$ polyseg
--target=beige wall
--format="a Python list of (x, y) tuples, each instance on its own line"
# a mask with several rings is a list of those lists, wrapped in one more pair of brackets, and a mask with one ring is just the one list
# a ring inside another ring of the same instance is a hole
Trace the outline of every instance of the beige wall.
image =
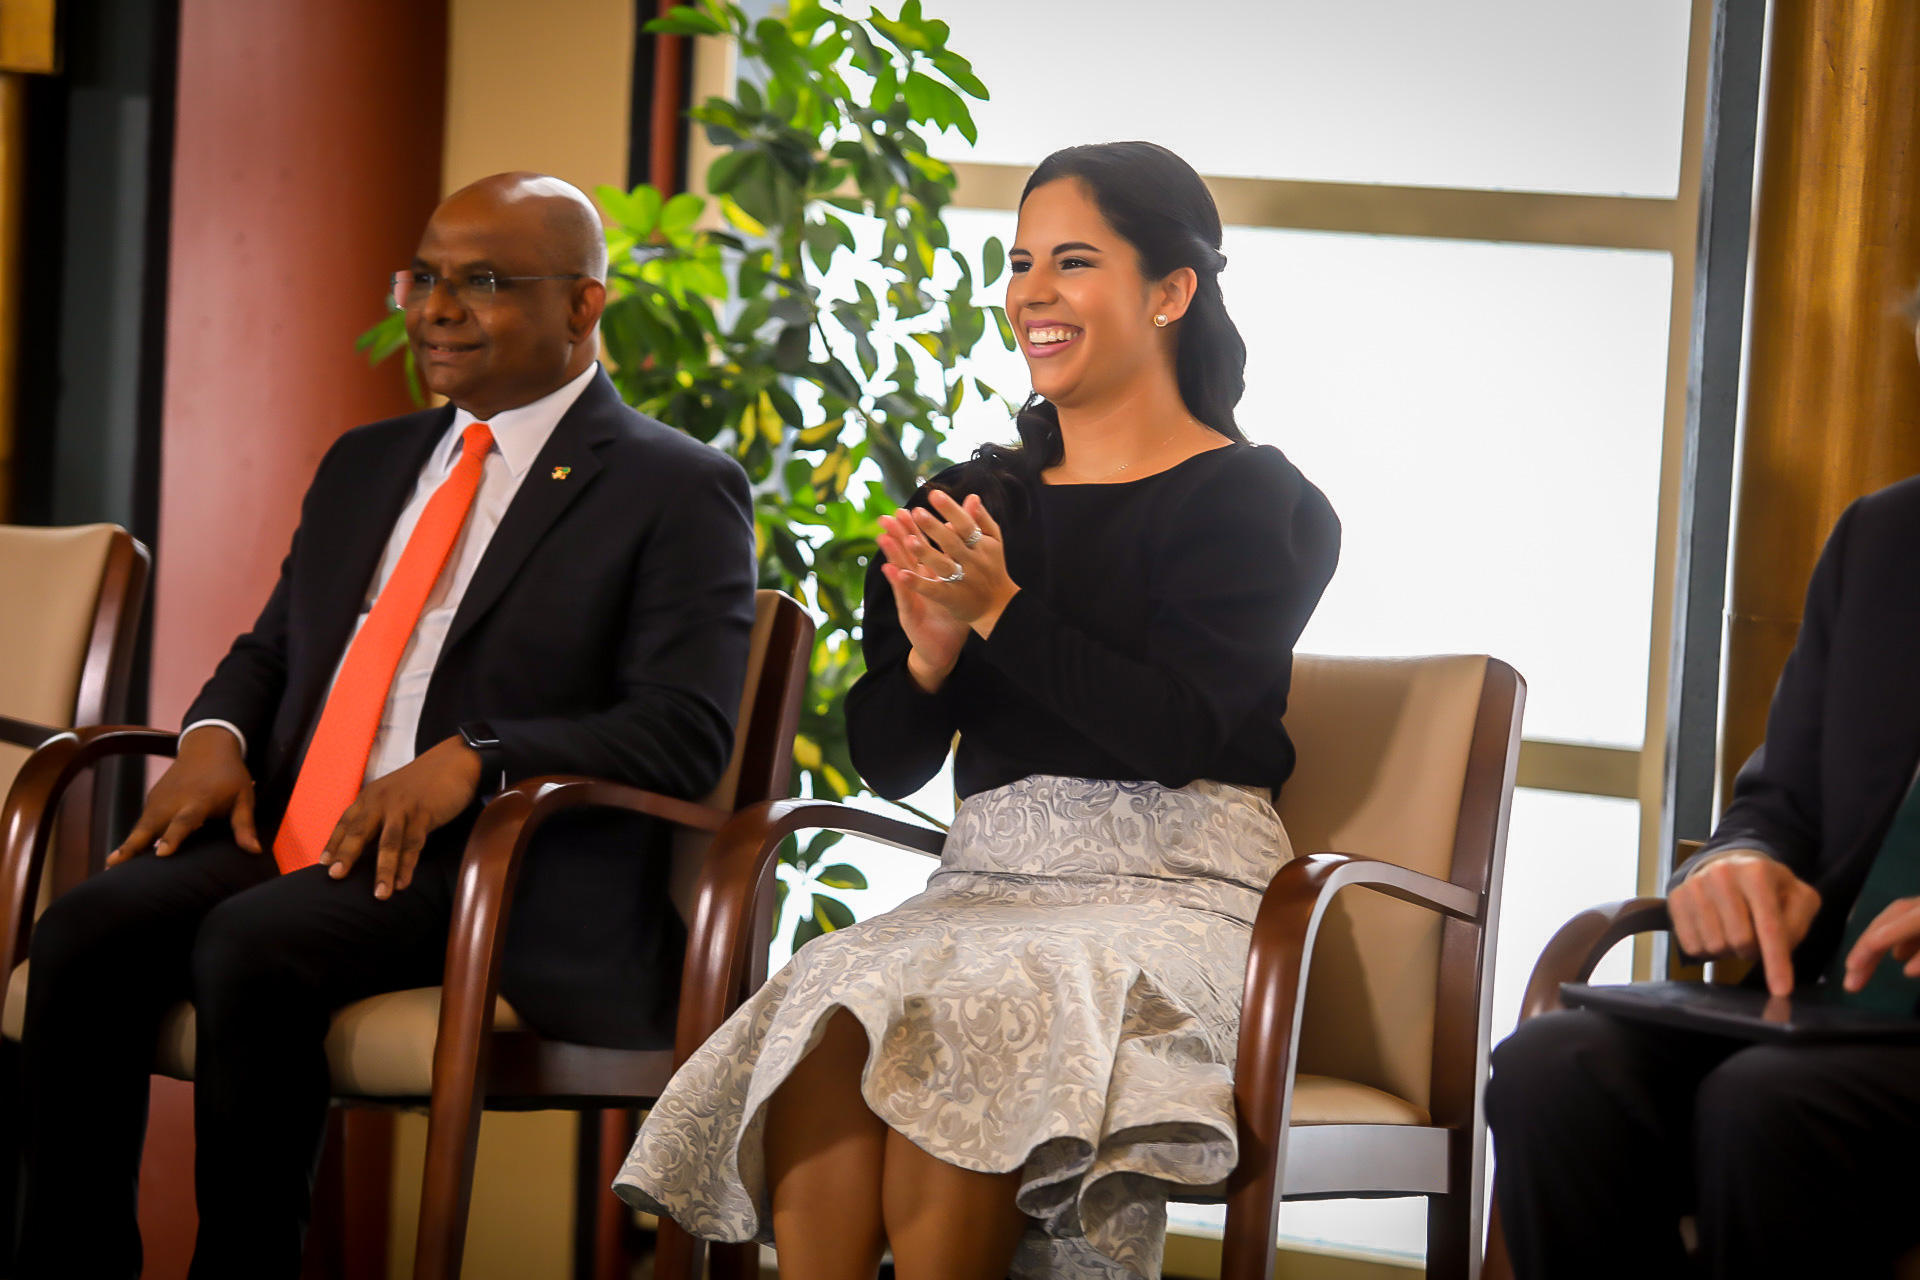
[[(572, 1246), (576, 1127), (573, 1115), (553, 1112), (495, 1113), (483, 1117), (462, 1275), (465, 1280), (569, 1280), (573, 1273)], [(412, 1275), (427, 1124), (424, 1114), (401, 1114), (395, 1131), (395, 1174), (392, 1190), (388, 1277), (399, 1280)]]
[(626, 188), (634, 3), (627, 0), (450, 0), (445, 148), (443, 154), (443, 190), (450, 191), (489, 173), (528, 168), (561, 177), (590, 193), (601, 183)]

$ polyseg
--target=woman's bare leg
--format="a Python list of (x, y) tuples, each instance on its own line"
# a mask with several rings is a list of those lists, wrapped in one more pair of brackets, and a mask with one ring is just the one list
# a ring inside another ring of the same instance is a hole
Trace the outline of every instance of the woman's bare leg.
[(899, 1280), (1003, 1280), (1029, 1218), (1014, 1205), (1020, 1173), (989, 1174), (963, 1169), (930, 1155), (898, 1132), (886, 1130), (882, 1201), (885, 1232), (891, 1244)]
[(772, 1196), (773, 1230), (782, 1280), (874, 1280), (886, 1243), (881, 1214), (883, 1158), (889, 1129), (864, 1103), (859, 1084), (869, 1048), (865, 1031), (850, 1013), (841, 1008), (831, 1016), (821, 1042), (802, 1060), (769, 1101), (763, 1148)]

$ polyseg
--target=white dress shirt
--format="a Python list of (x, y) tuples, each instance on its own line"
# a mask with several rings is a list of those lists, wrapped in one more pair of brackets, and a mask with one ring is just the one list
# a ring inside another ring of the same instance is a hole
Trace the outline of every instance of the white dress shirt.
[[(398, 665), (371, 749), (364, 781), (368, 783), (413, 761), (421, 708), (449, 627), (497, 527), (551, 433), (597, 373), (597, 363), (561, 388), (527, 405), (500, 413), (488, 421), (493, 440), (468, 517), (446, 565), (428, 598)], [(360, 608), (352, 636), (357, 636), (378, 596), (398, 564), (411, 534), (432, 495), (448, 477), (461, 456), (463, 431), (476, 420), (467, 410), (459, 409), (421, 471), (413, 491), (399, 515)], [(187, 725), (182, 734), (207, 724), (221, 725), (239, 737), (244, 755), (246, 736), (235, 724), (209, 718)], [(345, 649), (332, 677), (337, 680)]]

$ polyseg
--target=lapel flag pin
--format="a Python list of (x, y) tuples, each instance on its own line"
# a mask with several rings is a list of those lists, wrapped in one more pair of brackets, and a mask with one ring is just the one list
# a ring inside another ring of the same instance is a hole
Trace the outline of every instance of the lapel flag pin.
[(567, 466), (555, 466), (551, 473), (551, 478), (555, 480), (563, 480), (567, 479), (571, 472), (572, 468)]

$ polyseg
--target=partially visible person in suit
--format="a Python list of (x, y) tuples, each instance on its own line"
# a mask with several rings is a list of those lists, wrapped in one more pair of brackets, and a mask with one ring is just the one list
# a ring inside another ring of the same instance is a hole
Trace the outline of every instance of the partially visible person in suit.
[[(178, 754), (107, 869), (55, 901), (34, 930), (24, 1045), (28, 1159), (20, 1277), (137, 1277), (142, 1269), (135, 1201), (150, 1067), (161, 1016), (182, 998), (196, 1003), (196, 1279), (296, 1277), (330, 1082), (322, 1045), (334, 1010), (370, 995), (440, 982), (458, 864), (478, 808), (510, 781), (539, 774), (587, 773), (686, 798), (710, 789), (729, 759), (753, 616), (754, 546), (747, 479), (732, 459), (624, 406), (596, 360), (606, 258), (598, 215), (576, 188), (539, 174), (499, 174), (452, 195), (437, 209), (395, 291), (424, 384), (451, 404), (349, 431), (327, 452), (310, 487), (279, 580), (252, 630), (237, 640), (189, 711)], [(501, 989), (532, 1025), (559, 1038), (628, 1048), (668, 1045), (684, 934), (666, 893), (667, 842), (644, 818), (586, 812), (545, 827), (518, 889)]]
[[(1500, 1207), (1511, 1258), (1521, 1279), (1636, 1276), (1792, 1277), (1889, 1275), (1893, 1259), (1920, 1241), (1920, 1047), (1858, 1044), (1760, 1046), (1569, 1010), (1531, 1019), (1495, 1051), (1487, 1104), (1498, 1156)], [(1706, 846), (1675, 874), (1668, 891), (1676, 943), (1690, 956), (1747, 958), (1775, 997), (1818, 985), (1824, 998), (1909, 1015), (1920, 998), (1920, 715), (1920, 477), (1857, 500), (1838, 520), (1812, 577), (1799, 636), (1775, 691), (1764, 743), (1739, 773), (1732, 801)], [(1678, 1222), (1696, 1214), (1699, 1267), (1685, 1254)]]

